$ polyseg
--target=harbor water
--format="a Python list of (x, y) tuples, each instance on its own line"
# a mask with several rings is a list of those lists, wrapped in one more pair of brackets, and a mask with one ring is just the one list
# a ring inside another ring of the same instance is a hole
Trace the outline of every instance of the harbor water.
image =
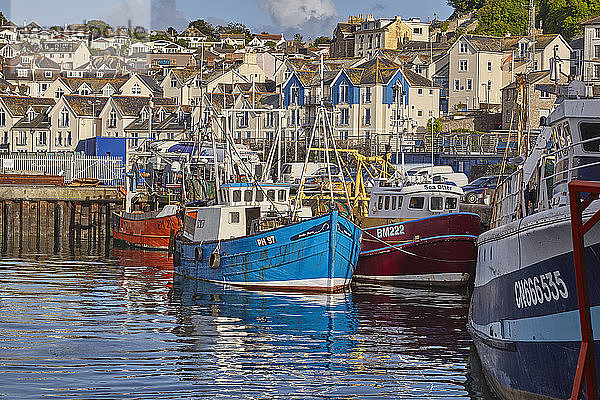
[(493, 398), (484, 383), (466, 326), (469, 299), (466, 294), (390, 287), (355, 285), (352, 292), (336, 295), (281, 294), (247, 291), (173, 277), (171, 262), (164, 253), (112, 248), (96, 249), (96, 244), (56, 254), (37, 243), (33, 248), (3, 249), (0, 270), (0, 397), (16, 399), (63, 398), (251, 399), (280, 398), (304, 399)]

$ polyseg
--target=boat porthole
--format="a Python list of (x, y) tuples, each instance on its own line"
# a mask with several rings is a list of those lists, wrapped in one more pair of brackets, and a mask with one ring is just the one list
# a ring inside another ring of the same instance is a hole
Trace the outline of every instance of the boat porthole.
[(212, 253), (209, 260), (209, 264), (210, 268), (215, 269), (219, 268), (221, 261), (221, 256), (219, 253), (215, 252), (213, 253)]
[(195, 260), (197, 261), (201, 261), (203, 257), (203, 251), (202, 247), (198, 246), (200, 247), (196, 247), (195, 252)]

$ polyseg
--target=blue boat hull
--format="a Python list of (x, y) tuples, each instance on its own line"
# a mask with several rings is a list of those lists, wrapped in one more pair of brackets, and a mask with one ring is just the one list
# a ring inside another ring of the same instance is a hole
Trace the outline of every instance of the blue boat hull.
[[(570, 224), (567, 219), (567, 214), (560, 215), (554, 214), (555, 219), (542, 215), (532, 222), (526, 220), (520, 225), (529, 227), (511, 231), (511, 226), (503, 230), (490, 231), (480, 237), (477, 276), (471, 302), (468, 327), (480, 357), (483, 369), (489, 382), (502, 397), (508, 399), (564, 399), (570, 396), (577, 364), (581, 339), (572, 247), (570, 236)], [(596, 368), (600, 370), (600, 233), (596, 228), (590, 232), (585, 248), (592, 318), (595, 342)]]
[(201, 243), (195, 243), (180, 239), (176, 240), (174, 259), (174, 272), (179, 275), (196, 279), (263, 290), (337, 292), (345, 290), (350, 284), (359, 257), (362, 230), (335, 212), (328, 215), (300, 222), (262, 233), (233, 239)]

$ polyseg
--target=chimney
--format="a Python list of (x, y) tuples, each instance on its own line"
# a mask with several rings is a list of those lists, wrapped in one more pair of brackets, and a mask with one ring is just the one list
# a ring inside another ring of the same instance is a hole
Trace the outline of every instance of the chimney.
[(25, 28), (27, 25), (27, 20), (24, 20), (23, 27)]

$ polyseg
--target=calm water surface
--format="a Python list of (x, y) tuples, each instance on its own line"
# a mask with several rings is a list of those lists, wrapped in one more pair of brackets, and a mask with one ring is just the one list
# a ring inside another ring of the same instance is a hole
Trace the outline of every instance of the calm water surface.
[(476, 356), (465, 328), (468, 298), (462, 294), (370, 286), (356, 286), (351, 293), (340, 295), (296, 295), (242, 291), (173, 277), (169, 260), (161, 253), (114, 249), (108, 255), (98, 256), (81, 255), (3, 254), (0, 261), (0, 397), (24, 399), (55, 398), (259, 399), (270, 398), (366, 399), (405, 398), (491, 398), (478, 369)]

